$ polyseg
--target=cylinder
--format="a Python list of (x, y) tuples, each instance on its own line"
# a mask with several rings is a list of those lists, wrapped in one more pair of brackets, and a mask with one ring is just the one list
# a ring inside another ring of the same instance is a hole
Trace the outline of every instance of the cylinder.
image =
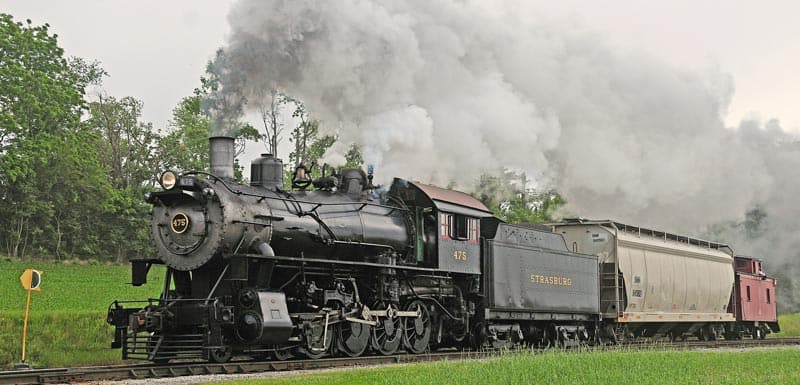
[(211, 174), (224, 179), (234, 179), (234, 145), (235, 141), (233, 137), (219, 136), (209, 137), (209, 142), (210, 150), (209, 154), (210, 158), (210, 170)]

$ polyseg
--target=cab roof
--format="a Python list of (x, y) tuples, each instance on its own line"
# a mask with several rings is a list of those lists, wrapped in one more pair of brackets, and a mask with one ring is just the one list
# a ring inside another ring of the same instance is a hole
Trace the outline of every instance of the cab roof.
[(431, 200), (436, 208), (443, 211), (452, 212), (477, 217), (490, 217), (494, 215), (482, 202), (468, 194), (458, 191), (446, 189), (417, 182), (410, 182), (408, 183), (416, 188)]

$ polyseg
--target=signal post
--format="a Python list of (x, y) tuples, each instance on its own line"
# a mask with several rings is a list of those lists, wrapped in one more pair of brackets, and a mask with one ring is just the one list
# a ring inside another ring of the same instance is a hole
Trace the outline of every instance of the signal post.
[(31, 269), (26, 269), (20, 277), (20, 279), (22, 286), (27, 292), (27, 297), (24, 321), (22, 343), (22, 361), (14, 366), (17, 369), (26, 369), (30, 367), (26, 361), (26, 351), (27, 329), (29, 316), (31, 297), (31, 291), (40, 291), (42, 271)]

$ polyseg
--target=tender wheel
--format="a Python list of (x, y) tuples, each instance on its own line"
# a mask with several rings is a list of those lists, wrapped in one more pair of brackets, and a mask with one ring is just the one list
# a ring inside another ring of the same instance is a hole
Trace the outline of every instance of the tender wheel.
[(548, 349), (553, 346), (552, 332), (551, 332), (549, 327), (547, 327), (544, 331), (541, 339), (539, 342), (538, 347), (542, 349)]
[(422, 300), (414, 300), (406, 306), (406, 311), (417, 311), (420, 315), (417, 317), (409, 317), (405, 318), (403, 323), (404, 335), (403, 341), (406, 348), (410, 353), (418, 354), (426, 351), (429, 345), (432, 329), (431, 317), (426, 305)]
[(559, 338), (558, 333), (554, 324), (549, 324), (544, 330), (539, 346), (543, 349), (547, 349), (559, 346), (558, 342)]
[(215, 363), (224, 363), (229, 361), (232, 355), (232, 349), (227, 346), (213, 349), (209, 352), (209, 360)]
[(707, 341), (708, 339), (708, 337), (707, 332), (705, 328), (700, 328), (695, 334), (699, 341)]
[(389, 317), (380, 319), (378, 325), (372, 328), (372, 333), (371, 344), (373, 349), (383, 355), (391, 355), (397, 352), (403, 340), (403, 325), (400, 317)]
[(364, 353), (364, 352), (370, 344), (371, 330), (372, 329), (369, 325), (355, 322), (348, 322), (340, 324), (337, 328), (337, 348), (350, 357), (357, 357)]

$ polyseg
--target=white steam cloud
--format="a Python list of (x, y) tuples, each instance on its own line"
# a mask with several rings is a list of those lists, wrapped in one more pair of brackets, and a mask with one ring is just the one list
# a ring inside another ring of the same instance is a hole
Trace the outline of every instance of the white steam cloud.
[(223, 90), (254, 103), (276, 86), (301, 99), (327, 127), (336, 127), (341, 140), (327, 155), (328, 160), (340, 159), (350, 142), (361, 144), (366, 162), (375, 164), (379, 177), (401, 176), (445, 185), (451, 182), (470, 187), (481, 173), (503, 167), (523, 170), (541, 185), (551, 186), (567, 198), (570, 211), (588, 217), (605, 217), (693, 235), (716, 223), (742, 221), (747, 211), (759, 206), (766, 215), (758, 241), (735, 244), (736, 229), (716, 233), (739, 249), (781, 263), (797, 256), (800, 249), (797, 200), (800, 145), (774, 123), (764, 128), (749, 121), (736, 128), (725, 128), (723, 119), (733, 92), (733, 79), (717, 70), (701, 72), (672, 68), (642, 52), (622, 52), (576, 24), (546, 22), (523, 1), (490, 2), (482, 1), (281, 1), (243, 0), (233, 6), (229, 19), (232, 29), (224, 60), (230, 80), (222, 79)]

